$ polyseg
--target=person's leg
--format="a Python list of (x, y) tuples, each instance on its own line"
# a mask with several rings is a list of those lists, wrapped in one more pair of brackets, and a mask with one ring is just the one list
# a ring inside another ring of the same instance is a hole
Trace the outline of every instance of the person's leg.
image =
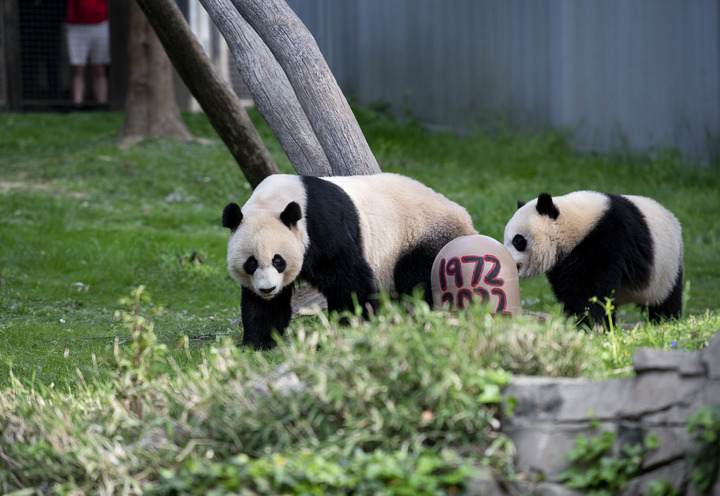
[(108, 100), (108, 89), (107, 66), (110, 62), (109, 29), (109, 23), (106, 21), (100, 24), (92, 26), (92, 40), (89, 53), (93, 82), (94, 97), (97, 102), (102, 105), (106, 104)]
[(78, 105), (82, 104), (84, 98), (85, 86), (85, 65), (72, 65), (73, 75), (72, 84), (73, 100), (74, 104)]
[(69, 60), (72, 68), (72, 96), (74, 104), (78, 105), (83, 102), (85, 89), (85, 67), (89, 50), (89, 40), (85, 32), (85, 26), (79, 25), (67, 25), (67, 44)]
[(92, 64), (91, 66), (93, 82), (93, 90), (96, 101), (100, 104), (106, 104), (108, 97), (108, 83), (105, 65)]

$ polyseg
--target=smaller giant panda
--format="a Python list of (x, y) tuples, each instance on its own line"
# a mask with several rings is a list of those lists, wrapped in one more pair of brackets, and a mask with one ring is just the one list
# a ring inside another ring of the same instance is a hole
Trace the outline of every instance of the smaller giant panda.
[(274, 344), (271, 334), (274, 329), (282, 333), (290, 321), (293, 283), (299, 277), (316, 287), (326, 297), (329, 311), (353, 310), (355, 297), (367, 316), (369, 304), (374, 310), (378, 290), (387, 290), (391, 296), (411, 293), (418, 284), (425, 290), (425, 299), (432, 305), (431, 270), (435, 257), (442, 247), (454, 238), (477, 233), (466, 210), (417, 181), (400, 175), (385, 173), (374, 175), (324, 178), (288, 175), (272, 175), (262, 181), (242, 208), (235, 203), (228, 204), (223, 211), (222, 225), (230, 230), (227, 259), (229, 273), (242, 287), (241, 311), (244, 330), (243, 344), (266, 348)]
[(683, 249), (680, 224), (674, 215), (652, 199), (639, 196), (606, 194), (590, 191), (579, 191), (555, 198), (546, 192), (528, 203), (518, 202), (518, 209), (505, 227), (504, 244), (514, 258), (521, 279), (545, 273), (557, 298), (563, 305), (567, 313), (581, 317), (580, 324), (590, 324), (584, 313), (588, 310), (593, 321), (600, 324), (605, 318), (605, 312), (599, 303), (591, 304), (588, 299), (595, 297), (603, 304), (606, 297), (613, 297), (615, 304), (633, 303), (648, 308), (650, 320), (656, 321), (660, 318), (677, 318), (681, 315), (683, 284)]

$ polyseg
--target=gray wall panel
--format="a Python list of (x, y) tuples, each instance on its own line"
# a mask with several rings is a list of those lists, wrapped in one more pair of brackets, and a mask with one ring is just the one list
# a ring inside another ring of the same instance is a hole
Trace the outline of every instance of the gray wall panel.
[(720, 151), (720, 12), (718, 0), (287, 0), (315, 36), (342, 88), (361, 102), (386, 101), (399, 115), (406, 111), (431, 126), (468, 130), (477, 127), (491, 130), (503, 125), (521, 131), (553, 127), (573, 129), (579, 149), (602, 151), (677, 147), (689, 158), (705, 158)]

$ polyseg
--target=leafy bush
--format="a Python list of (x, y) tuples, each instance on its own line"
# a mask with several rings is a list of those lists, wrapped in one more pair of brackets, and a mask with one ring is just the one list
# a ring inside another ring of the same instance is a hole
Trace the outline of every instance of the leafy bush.
[(620, 447), (621, 457), (613, 456), (612, 451), (616, 437), (616, 433), (611, 431), (603, 431), (598, 436), (592, 437), (581, 435), (576, 438), (574, 447), (566, 457), (570, 462), (570, 468), (558, 476), (558, 480), (565, 483), (570, 488), (583, 490), (587, 496), (613, 496), (620, 493), (631, 478), (640, 475), (642, 460), (648, 450), (657, 448), (658, 444), (657, 436), (648, 435), (643, 444), (625, 445)]
[(687, 462), (691, 469), (691, 476), (692, 484), (699, 494), (708, 494), (713, 484), (717, 481), (720, 468), (720, 403), (701, 407), (698, 411), (688, 417), (686, 429), (698, 447), (698, 451), (686, 455)]
[(295, 452), (290, 455), (274, 454), (254, 460), (246, 455), (238, 455), (225, 462), (206, 463), (190, 461), (176, 474), (169, 470), (162, 471), (163, 479), (150, 494), (193, 494), (197, 495), (248, 494), (305, 494), (309, 495), (338, 494), (373, 495), (444, 495), (450, 492), (458, 492), (468, 478), (478, 471), (467, 462), (448, 450), (438, 453), (426, 450), (420, 453), (409, 453), (405, 451), (384, 452), (380, 450), (367, 453), (357, 449), (349, 455), (330, 449), (320, 452)]
[[(512, 444), (497, 431), (498, 401), (510, 374), (493, 364), (519, 364), (525, 370), (549, 370), (558, 357), (558, 348), (538, 349), (531, 360), (527, 359), (540, 325), (531, 320), (494, 318), (480, 305), (459, 316), (433, 312), (419, 298), (400, 304), (384, 301), (381, 314), (365, 324), (350, 315), (350, 326), (339, 327), (337, 317), (307, 327), (302, 321), (280, 346), (285, 365), (278, 367), (265, 354), (236, 348), (230, 340), (211, 348), (197, 370), (181, 370), (152, 338), (154, 306), (138, 287), (122, 312), (132, 339), (117, 351), (116, 380), (85, 383), (83, 376), (73, 388), (40, 387), (13, 379), (12, 387), (0, 396), (0, 444), (3, 448), (0, 488), (4, 492), (35, 486), (49, 492), (142, 492), (157, 488), (165, 490), (185, 484), (200, 487), (221, 486), (229, 491), (235, 481), (291, 492), (317, 482), (322, 466), (338, 476), (326, 487), (352, 487), (368, 493), (385, 484), (401, 492), (463, 485), (478, 461), (506, 474), (511, 470)], [(574, 328), (560, 319), (549, 325), (570, 358), (560, 368), (580, 372), (591, 348)], [(176, 373), (170, 376), (151, 373), (154, 362), (167, 360)], [(277, 476), (278, 460), (287, 460), (283, 477)]]

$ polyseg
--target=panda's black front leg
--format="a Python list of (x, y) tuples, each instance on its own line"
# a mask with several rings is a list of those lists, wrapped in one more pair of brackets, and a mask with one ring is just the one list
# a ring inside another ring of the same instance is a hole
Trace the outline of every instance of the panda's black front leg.
[[(582, 327), (584, 325), (592, 329), (596, 325), (603, 325), (608, 327), (610, 322), (604, 306), (605, 304), (605, 296), (601, 297), (598, 297), (598, 303), (592, 303), (588, 300), (593, 297), (588, 297), (586, 300), (587, 316), (584, 311), (575, 313), (579, 319), (578, 325)], [(610, 314), (613, 324), (615, 323), (614, 314)]]
[[(609, 323), (608, 322), (604, 306), (606, 296), (610, 296), (610, 292), (603, 291), (598, 288), (593, 288), (577, 286), (566, 287), (559, 291), (555, 290), (557, 298), (563, 305), (566, 314), (574, 316), (578, 319), (578, 327), (586, 326), (592, 329), (595, 324)], [(593, 296), (597, 296), (597, 304), (590, 301)]]
[[(556, 295), (558, 299), (563, 305), (565, 313), (569, 316), (573, 316), (578, 320), (577, 325), (580, 327), (587, 326), (592, 329), (595, 323), (602, 323), (605, 319), (605, 313), (603, 308), (597, 303), (590, 302), (592, 292), (579, 291), (575, 292), (563, 292), (566, 294), (558, 294), (556, 290)], [(604, 300), (598, 297), (598, 302)]]
[(248, 288), (242, 286), (241, 313), (244, 331), (243, 345), (252, 346), (257, 349), (269, 349), (276, 345), (271, 333), (275, 329), (281, 336), (292, 318), (291, 299), (294, 285), (290, 284), (279, 294), (274, 298), (269, 300), (262, 298)]

